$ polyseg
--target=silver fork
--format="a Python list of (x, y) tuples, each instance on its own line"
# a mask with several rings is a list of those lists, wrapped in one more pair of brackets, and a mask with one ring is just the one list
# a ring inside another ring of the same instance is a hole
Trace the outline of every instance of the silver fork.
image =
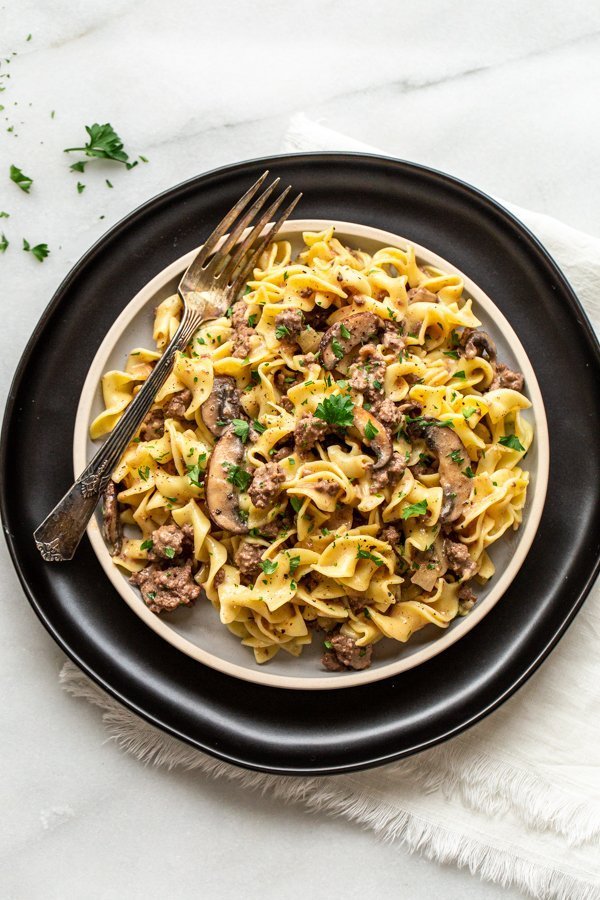
[[(184, 274), (178, 287), (178, 292), (184, 303), (184, 312), (180, 326), (152, 371), (108, 438), (70, 489), (34, 533), (36, 545), (45, 560), (54, 562), (72, 559), (101, 495), (104, 491), (118, 462), (153, 404), (156, 394), (166, 380), (174, 364), (176, 353), (186, 347), (202, 323), (222, 316), (240, 291), (259, 256), (289, 217), (302, 195), (298, 195), (280, 212), (291, 189), (290, 185), (261, 213), (279, 183), (278, 177), (259, 195), (260, 190), (268, 175), (267, 170), (232, 208), (209, 237)], [(243, 234), (260, 212), (259, 218), (246, 236), (241, 240)], [(264, 235), (259, 235), (278, 213), (278, 217)]]

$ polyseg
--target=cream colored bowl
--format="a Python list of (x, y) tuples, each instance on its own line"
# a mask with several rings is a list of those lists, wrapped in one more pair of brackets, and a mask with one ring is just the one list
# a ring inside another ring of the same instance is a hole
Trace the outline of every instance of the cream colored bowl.
[[(318, 638), (297, 659), (283, 652), (261, 667), (255, 663), (253, 653), (223, 626), (209, 601), (200, 599), (192, 608), (182, 608), (167, 616), (159, 617), (148, 610), (137, 591), (113, 563), (101, 534), (100, 507), (88, 528), (88, 536), (100, 563), (116, 590), (138, 616), (159, 635), (182, 652), (204, 664), (237, 678), (281, 688), (318, 690), (350, 687), (386, 678), (421, 664), (456, 642), (479, 622), (502, 597), (522, 565), (534, 539), (541, 517), (546, 493), (549, 467), (549, 446), (546, 416), (540, 389), (531, 364), (517, 336), (504, 316), (485, 293), (450, 263), (408, 239), (370, 227), (345, 222), (317, 220), (292, 220), (285, 224), (279, 235), (292, 242), (294, 252), (301, 247), (303, 231), (320, 231), (334, 223), (337, 237), (352, 247), (372, 253), (381, 246), (404, 246), (412, 242), (419, 261), (459, 275), (464, 279), (465, 294), (473, 299), (473, 310), (497, 344), (500, 359), (524, 374), (527, 395), (533, 407), (523, 413), (534, 426), (534, 440), (524, 466), (530, 473), (530, 484), (522, 525), (518, 531), (505, 534), (489, 551), (497, 573), (481, 591), (477, 604), (466, 617), (455, 619), (444, 632), (431, 624), (415, 634), (406, 645), (383, 638), (376, 646), (371, 668), (358, 672), (324, 672), (320, 666), (321, 642)], [(95, 357), (83, 387), (76, 418), (74, 437), (74, 470), (77, 477), (98, 447), (89, 440), (89, 424), (103, 408), (100, 386), (101, 375), (108, 369), (121, 369), (131, 346), (152, 346), (153, 309), (160, 301), (174, 292), (181, 275), (198, 251), (193, 251), (179, 258), (153, 278), (129, 303), (108, 332)]]

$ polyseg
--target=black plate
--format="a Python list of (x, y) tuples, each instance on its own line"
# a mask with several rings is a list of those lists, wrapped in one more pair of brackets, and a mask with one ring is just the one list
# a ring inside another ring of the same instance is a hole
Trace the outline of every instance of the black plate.
[[(527, 229), (487, 196), (444, 174), (401, 161), (366, 155), (321, 153), (284, 156), (238, 164), (200, 176), (157, 197), (120, 222), (85, 255), (58, 290), (26, 348), (10, 393), (2, 440), (2, 512), (10, 551), (26, 592), (38, 616), (66, 653), (103, 688), (150, 722), (217, 757), (248, 767), (283, 773), (331, 773), (367, 767), (407, 755), (454, 735), (489, 713), (521, 685), (549, 653), (579, 609), (594, 579), (600, 530), (600, 461), (598, 387), (600, 380), (600, 350), (576, 297), (554, 262)], [(72, 431), (81, 386), (102, 338), (124, 306), (147, 281), (177, 257), (198, 245), (230, 206), (266, 167), (305, 193), (298, 215), (363, 223), (406, 236), (454, 263), (486, 291), (511, 321), (535, 367), (545, 401), (551, 438), (550, 482), (544, 515), (530, 554), (508, 592), (482, 622), (456, 644), (423, 665), (383, 682), (335, 692), (284, 691), (239, 681), (205, 667), (174, 649), (141, 622), (109, 584), (86, 538), (73, 563), (44, 564), (33, 543), (32, 532), (72, 480)]]

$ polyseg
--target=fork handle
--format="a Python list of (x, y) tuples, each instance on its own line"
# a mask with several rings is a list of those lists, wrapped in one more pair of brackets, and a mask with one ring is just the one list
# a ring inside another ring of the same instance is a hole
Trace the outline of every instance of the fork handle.
[(166, 380), (173, 367), (176, 353), (185, 348), (203, 320), (203, 316), (186, 309), (180, 326), (160, 358), (106, 441), (97, 452), (79, 477), (34, 533), (36, 546), (46, 561), (57, 562), (72, 559), (100, 497), (110, 480), (112, 473), (155, 400), (155, 396)]

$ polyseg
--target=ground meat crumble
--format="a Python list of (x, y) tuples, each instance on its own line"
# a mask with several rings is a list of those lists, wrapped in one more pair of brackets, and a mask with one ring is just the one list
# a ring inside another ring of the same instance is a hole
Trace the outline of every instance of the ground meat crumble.
[(162, 568), (154, 563), (131, 576), (130, 582), (140, 587), (143, 599), (149, 609), (156, 614), (171, 611), (182, 605), (191, 606), (199, 595), (201, 590), (194, 580), (191, 559), (182, 564), (166, 568)]
[(255, 332), (255, 328), (248, 323), (249, 313), (248, 306), (244, 300), (239, 300), (233, 305), (232, 310), (231, 324), (233, 331), (233, 339), (234, 345), (233, 356), (244, 359), (249, 355), (251, 348), (250, 338)]
[(323, 654), (322, 664), (328, 671), (340, 671), (345, 669), (362, 670), (370, 666), (372, 658), (372, 644), (361, 647), (357, 646), (353, 638), (340, 634), (328, 637), (328, 642), (332, 646)]
[(262, 571), (260, 565), (261, 560), (265, 547), (259, 544), (253, 543), (242, 540), (234, 555), (234, 562), (240, 572), (242, 579), (246, 584), (253, 583)]
[(186, 524), (180, 528), (175, 524), (162, 526), (151, 533), (152, 547), (148, 553), (148, 560), (172, 559), (188, 556), (192, 553), (194, 537), (192, 525)]
[(187, 388), (174, 394), (169, 400), (164, 407), (164, 417), (167, 418), (185, 420), (185, 413), (192, 400), (192, 392)]
[(276, 499), (282, 491), (282, 486), (285, 480), (285, 474), (281, 466), (276, 462), (270, 462), (261, 466), (256, 470), (248, 490), (248, 493), (252, 502), (257, 508), (264, 509), (271, 508), (274, 504)]

